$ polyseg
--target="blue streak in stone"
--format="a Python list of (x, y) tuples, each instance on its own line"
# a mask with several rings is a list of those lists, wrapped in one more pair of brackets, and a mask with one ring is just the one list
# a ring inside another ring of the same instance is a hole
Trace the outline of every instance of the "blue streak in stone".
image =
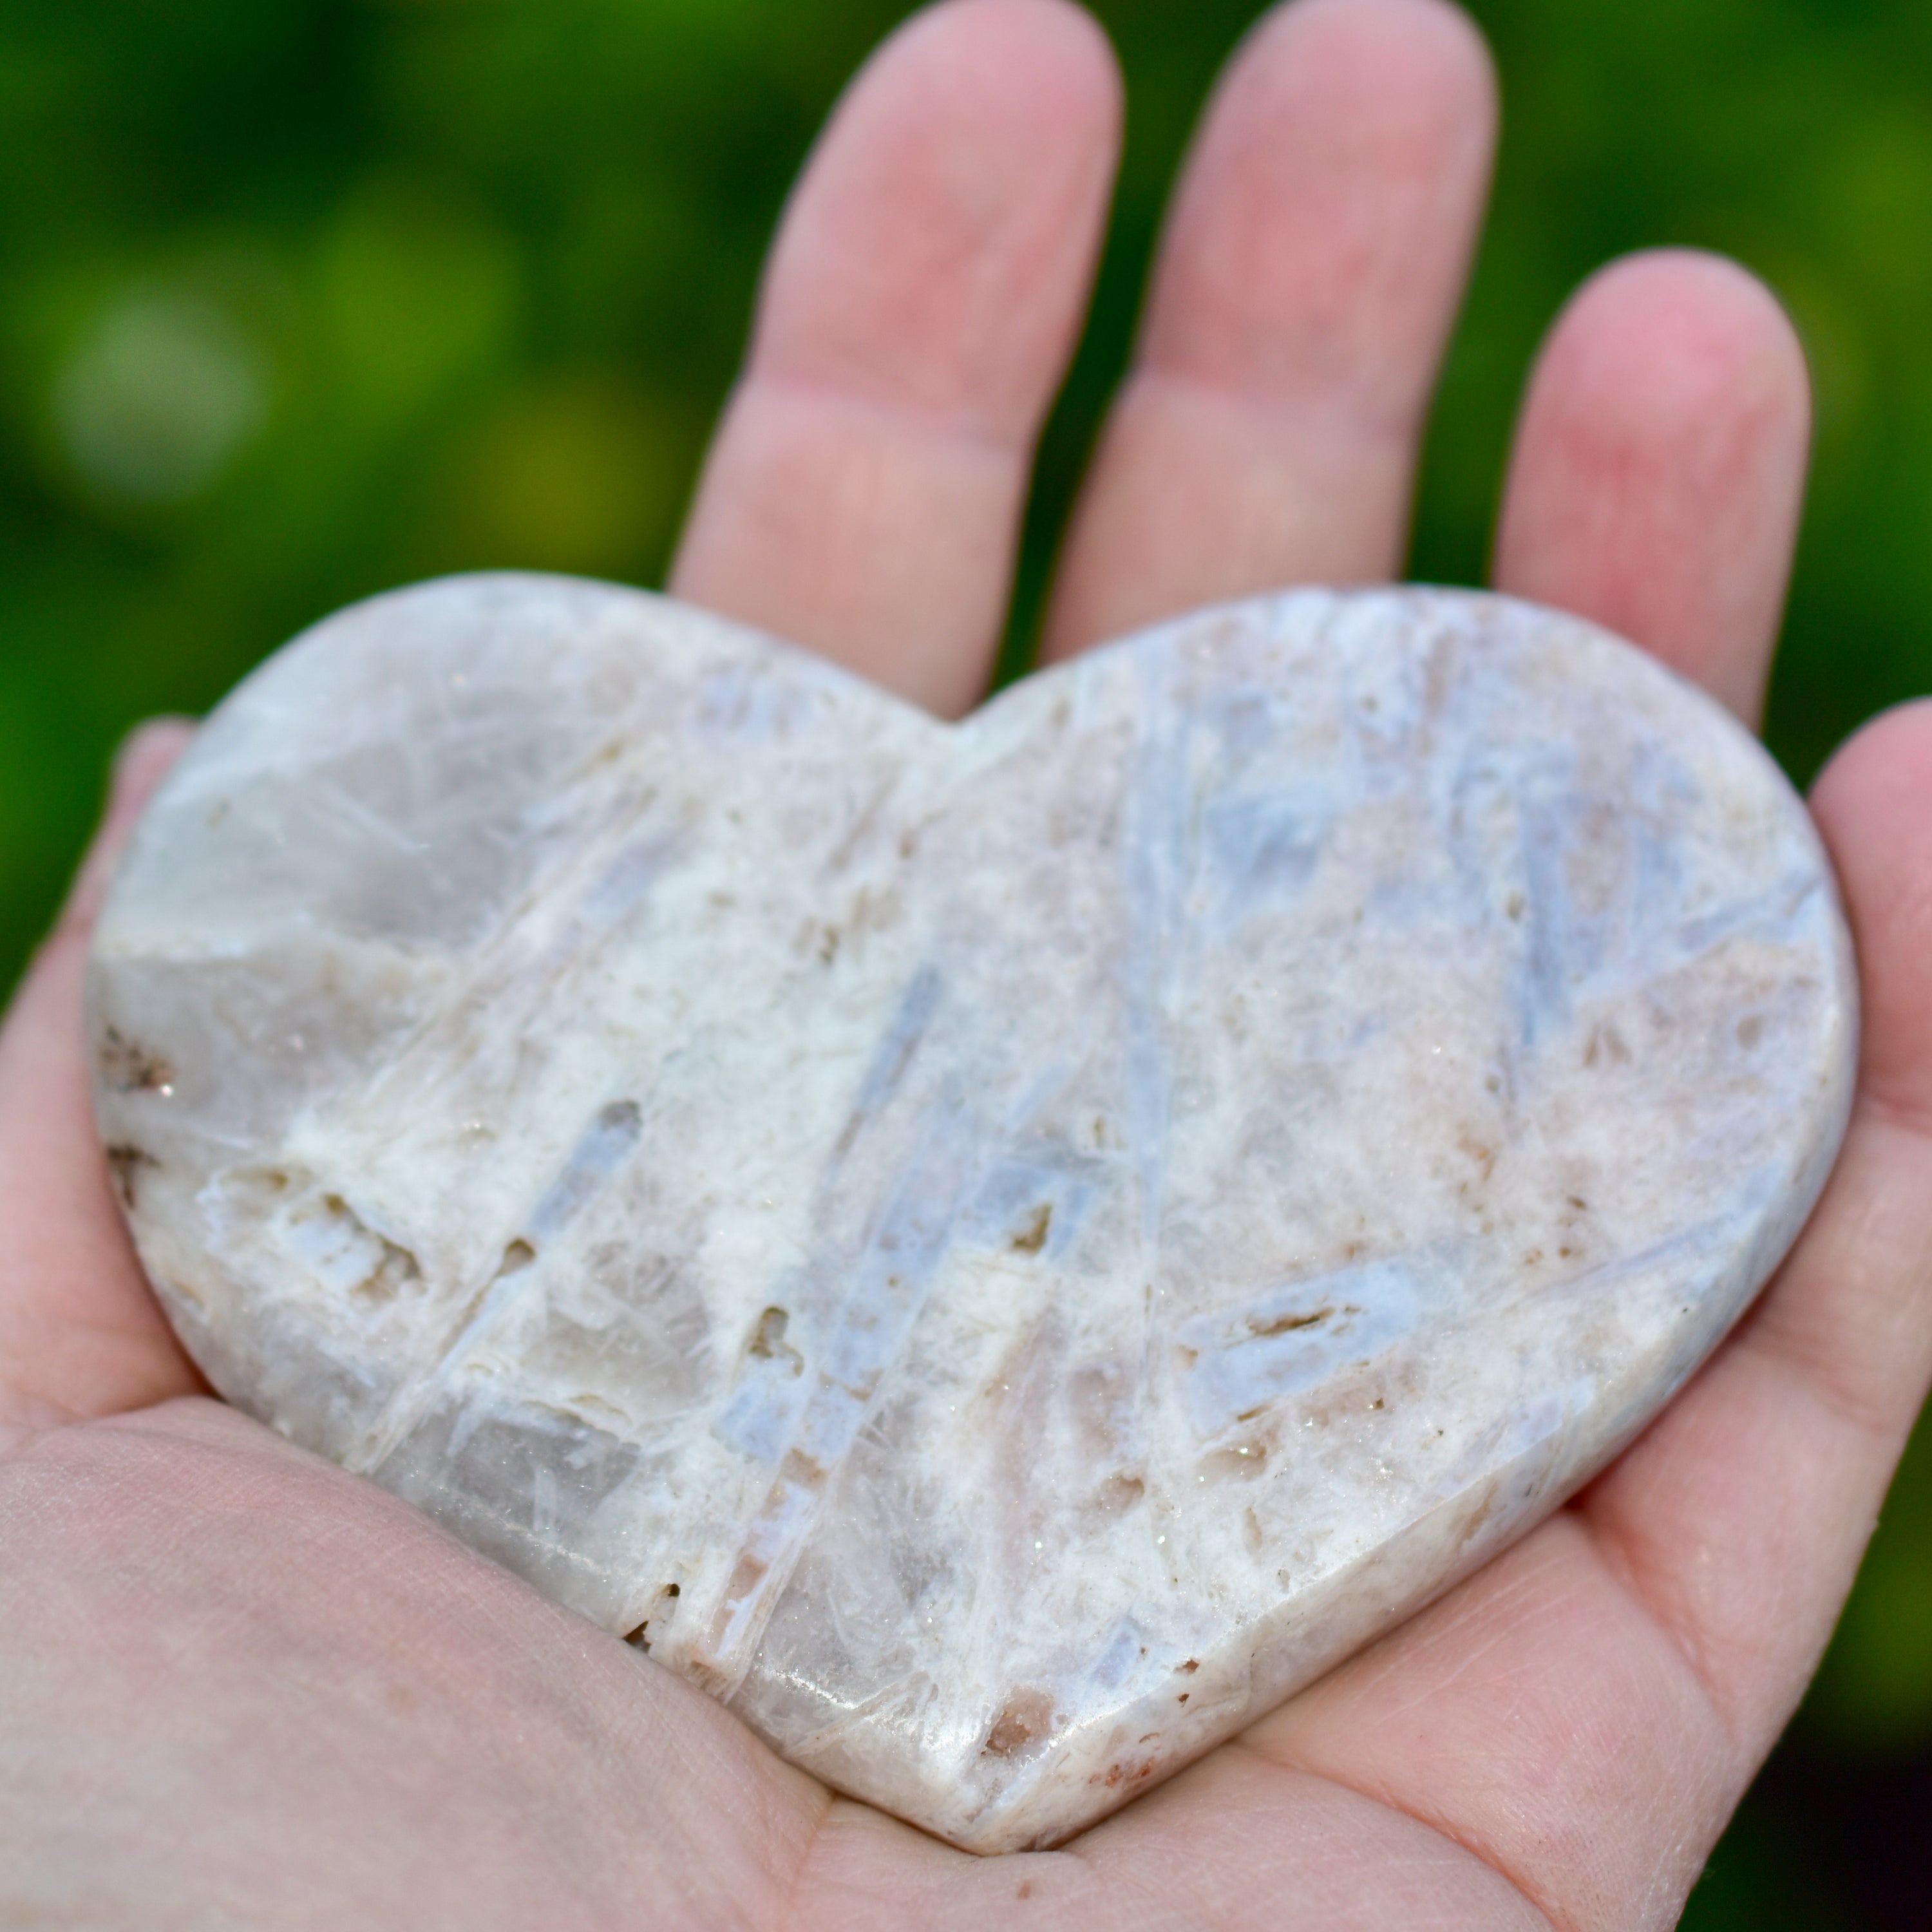
[(562, 1170), (538, 1203), (525, 1225), (528, 1234), (546, 1239), (562, 1229), (601, 1188), (631, 1152), (641, 1134), (641, 1114), (637, 1102), (627, 1100), (612, 1102), (602, 1108), (579, 1141)]
[[(524, 1223), (526, 1234), (542, 1240), (552, 1238), (579, 1214), (632, 1154), (641, 1133), (641, 1114), (637, 1102), (627, 1099), (608, 1103), (600, 1109)], [(442, 1365), (459, 1362), (474, 1348), (500, 1316), (514, 1310), (524, 1289), (524, 1270), (536, 1258), (531, 1251), (518, 1256), (519, 1242), (514, 1240), (472, 1311), (442, 1353)], [(379, 1460), (386, 1460), (430, 1411), (441, 1387), (440, 1376), (426, 1379), (421, 1391), (406, 1407), (400, 1405), (384, 1420)]]
[(1533, 1052), (1545, 1029), (1560, 1033), (1570, 1022), (1571, 1006), (1567, 971), (1573, 947), (1569, 892), (1564, 874), (1563, 828), (1558, 803), (1569, 790), (1567, 770), (1548, 773), (1548, 797), (1532, 778), (1517, 788), (1517, 808), (1522, 838), (1522, 866), (1528, 902), (1529, 932), (1521, 1008), (1521, 1042), (1526, 1052)]
[(1127, 943), (1123, 967), (1126, 993), (1126, 1109), (1130, 1154), (1138, 1186), (1144, 1280), (1151, 1285), (1156, 1280), (1171, 1088), (1166, 1022), (1166, 986), (1178, 905), (1184, 892), (1189, 826), (1187, 720), (1178, 711), (1165, 660), (1144, 652), (1139, 665), (1145, 698), (1133, 755), (1143, 781), (1127, 788), (1123, 860)]
[(866, 1124), (874, 1118), (896, 1090), (938, 1009), (944, 982), (937, 969), (928, 964), (915, 975), (875, 1054), (836, 1152), (841, 1159), (848, 1153)]
[[(915, 974), (878, 1047), (817, 1192), (812, 1216), (814, 1226), (830, 1227), (837, 1219), (838, 1178), (844, 1162), (868, 1126), (874, 1124), (898, 1092), (940, 1004), (944, 982), (937, 969), (928, 964)], [(769, 1376), (745, 1376), (712, 1425), (723, 1439), (762, 1462), (776, 1466), (808, 1400), (808, 1385), (801, 1382), (788, 1389), (778, 1388)], [(789, 1309), (810, 1299), (809, 1279), (774, 1288), (773, 1305)], [(842, 1305), (838, 1322), (850, 1319), (850, 1301)], [(836, 1348), (839, 1330), (835, 1326), (830, 1347)]]
[(1194, 1358), (1183, 1373), (1190, 1419), (1204, 1439), (1218, 1436), (1286, 1396), (1322, 1381), (1345, 1363), (1370, 1360), (1392, 1348), (1417, 1325), (1420, 1309), (1414, 1256), (1374, 1262), (1280, 1285), (1238, 1306), (1196, 1317), (1177, 1330), (1177, 1339)]
[(802, 1406), (773, 1484), (743, 1540), (710, 1645), (714, 1670), (724, 1687), (735, 1688), (752, 1661), (762, 1631), (789, 1578), (842, 1462), (871, 1410), (882, 1382), (922, 1310), (934, 1276), (950, 1244), (962, 1205), (984, 1161), (984, 1130), (953, 1082), (946, 1083), (884, 1213), (854, 1268), (850, 1286), (820, 1350), (817, 1380)]
[(1297, 891), (1312, 878), (1321, 855), (1325, 825), (1318, 801), (1284, 790), (1218, 800), (1203, 812), (1202, 838), (1218, 889), (1216, 908), (1224, 925), (1232, 926), (1258, 903)]

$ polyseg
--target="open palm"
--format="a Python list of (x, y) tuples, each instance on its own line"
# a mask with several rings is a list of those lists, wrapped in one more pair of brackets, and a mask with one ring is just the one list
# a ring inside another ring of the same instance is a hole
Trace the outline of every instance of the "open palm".
[[(107, 830), (0, 1040), (0, 1912), (7, 1925), (773, 1928), (1645, 1926), (1667, 1924), (1817, 1660), (1932, 1367), (1932, 706), (1869, 726), (1828, 770), (1814, 802), (1840, 872), (1862, 956), (1867, 1028), (1860, 1100), (1837, 1175), (1782, 1275), (1721, 1352), (1614, 1468), (1506, 1556), (1226, 1747), (1062, 1851), (978, 1861), (824, 1789), (773, 1758), (722, 1708), (452, 1541), (424, 1518), (207, 1399), (151, 1300), (124, 1237), (88, 1116), (80, 1021), (80, 964), (106, 863), (182, 734), (154, 728), (125, 756)], [(809, 165), (772, 258), (751, 361), (711, 453), (674, 577), (676, 592), (816, 647), (940, 711), (964, 710), (982, 688), (1002, 618), (1033, 440), (1078, 328), (1116, 152), (1118, 89), (1102, 38), (1065, 0), (946, 0), (902, 29), (856, 82)], [(1291, 582), (1374, 580), (1398, 566), (1419, 428), (1480, 215), (1493, 126), (1491, 76), (1474, 31), (1442, 0), (1298, 0), (1258, 28), (1222, 86), (1177, 195), (1142, 340), (1072, 528), (1046, 634), (1054, 656), (1202, 602)], [(1574, 298), (1530, 383), (1498, 526), (1498, 587), (1578, 610), (1634, 638), (1748, 718), (1762, 690), (1796, 522), (1808, 429), (1803, 360), (1775, 304), (1741, 271), (1707, 257), (1660, 254), (1612, 266)]]

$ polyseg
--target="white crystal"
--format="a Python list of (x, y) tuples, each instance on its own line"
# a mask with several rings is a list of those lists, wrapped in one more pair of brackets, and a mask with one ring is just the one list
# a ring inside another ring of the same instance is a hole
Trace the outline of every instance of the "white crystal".
[(720, 1696), (796, 1763), (968, 1847), (992, 1851), (1058, 1840), (1231, 1733), (1516, 1536), (1627, 1442), (1732, 1323), (1803, 1222), (1843, 1129), (1855, 1034), (1852, 964), (1828, 869), (1802, 807), (1742, 730), (1655, 664), (1580, 622), (1504, 600), (1442, 592), (1295, 592), (1190, 616), (1028, 681), (951, 728), (802, 653), (663, 599), (566, 580), (492, 576), (398, 592), (328, 621), (254, 675), (212, 719), (142, 824), (101, 922), (92, 976), (100, 1115), (147, 1268), (194, 1354), (230, 1399), (428, 1509), (463, 1537)]

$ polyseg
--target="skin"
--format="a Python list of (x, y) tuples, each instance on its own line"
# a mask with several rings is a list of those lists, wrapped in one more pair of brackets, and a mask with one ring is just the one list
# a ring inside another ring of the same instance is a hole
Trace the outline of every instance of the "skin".
[[(1702, 1373), (1615, 1467), (1504, 1557), (1230, 1744), (1060, 1852), (977, 1861), (823, 1788), (773, 1758), (718, 1706), (456, 1544), (422, 1516), (208, 1400), (154, 1306), (122, 1232), (88, 1118), (80, 1020), (81, 959), (110, 856), (185, 731), (152, 726), (124, 754), (102, 838), (0, 1041), (0, 1923), (112, 1928), (902, 1928), (1665, 1927), (1816, 1664), (1932, 1371), (1932, 704), (1881, 716), (1838, 753), (1813, 795), (1860, 946), (1866, 1027), (1856, 1114), (1829, 1190), (1774, 1283)], [(890, 40), (851, 87), (804, 173), (772, 254), (750, 358), (706, 466), (673, 580), (676, 592), (805, 641), (944, 712), (970, 704), (992, 662), (1034, 439), (1078, 329), (1116, 152), (1118, 82), (1099, 31), (1065, 0), (946, 0)], [(1221, 83), (1177, 193), (1142, 340), (1070, 532), (1048, 632), (1053, 655), (1204, 600), (1299, 579), (1372, 580), (1398, 564), (1418, 434), (1480, 216), (1493, 127), (1492, 80), (1476, 33), (1444, 0), (1299, 0), (1262, 22)], [(1556, 322), (1532, 374), (1501, 508), (1495, 582), (1618, 627), (1750, 718), (1762, 688), (1798, 512), (1809, 425), (1804, 362), (1774, 302), (1738, 268), (1702, 255), (1653, 253), (1613, 263), (1581, 288)]]

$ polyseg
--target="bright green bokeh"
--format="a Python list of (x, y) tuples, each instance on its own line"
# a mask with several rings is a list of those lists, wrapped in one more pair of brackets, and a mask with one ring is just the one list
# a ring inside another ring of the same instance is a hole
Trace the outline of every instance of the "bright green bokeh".
[[(707, 430), (738, 358), (761, 250), (790, 176), (842, 81), (906, 8), (881, 0), (0, 0), (0, 985), (10, 980), (49, 918), (94, 810), (110, 746), (142, 714), (200, 709), (294, 629), (358, 595), (432, 572), (502, 563), (652, 580), (662, 572)], [(1494, 212), (1432, 429), (1415, 524), (1416, 574), (1471, 582), (1483, 572), (1498, 474), (1528, 356), (1570, 287), (1608, 256), (1660, 242), (1724, 249), (1765, 275), (1790, 306), (1811, 355), (1819, 399), (1815, 475), (1769, 723), (1772, 746), (1800, 780), (1874, 709), (1932, 687), (1932, 8), (1903, 0), (1478, 0), (1504, 82), (1505, 128)], [(1130, 88), (1130, 144), (1091, 327), (1042, 446), (1006, 670), (1023, 664), (1054, 539), (1126, 346), (1164, 186), (1206, 86), (1256, 10), (1231, 0), (1104, 0)], [(1804, 1721), (1820, 1738), (1904, 1750), (1932, 1742), (1932, 1440), (1920, 1442)], [(1745, 1826), (1726, 1844), (1689, 1922), (1798, 1928), (1829, 1923), (1774, 1873), (1790, 1854)]]

